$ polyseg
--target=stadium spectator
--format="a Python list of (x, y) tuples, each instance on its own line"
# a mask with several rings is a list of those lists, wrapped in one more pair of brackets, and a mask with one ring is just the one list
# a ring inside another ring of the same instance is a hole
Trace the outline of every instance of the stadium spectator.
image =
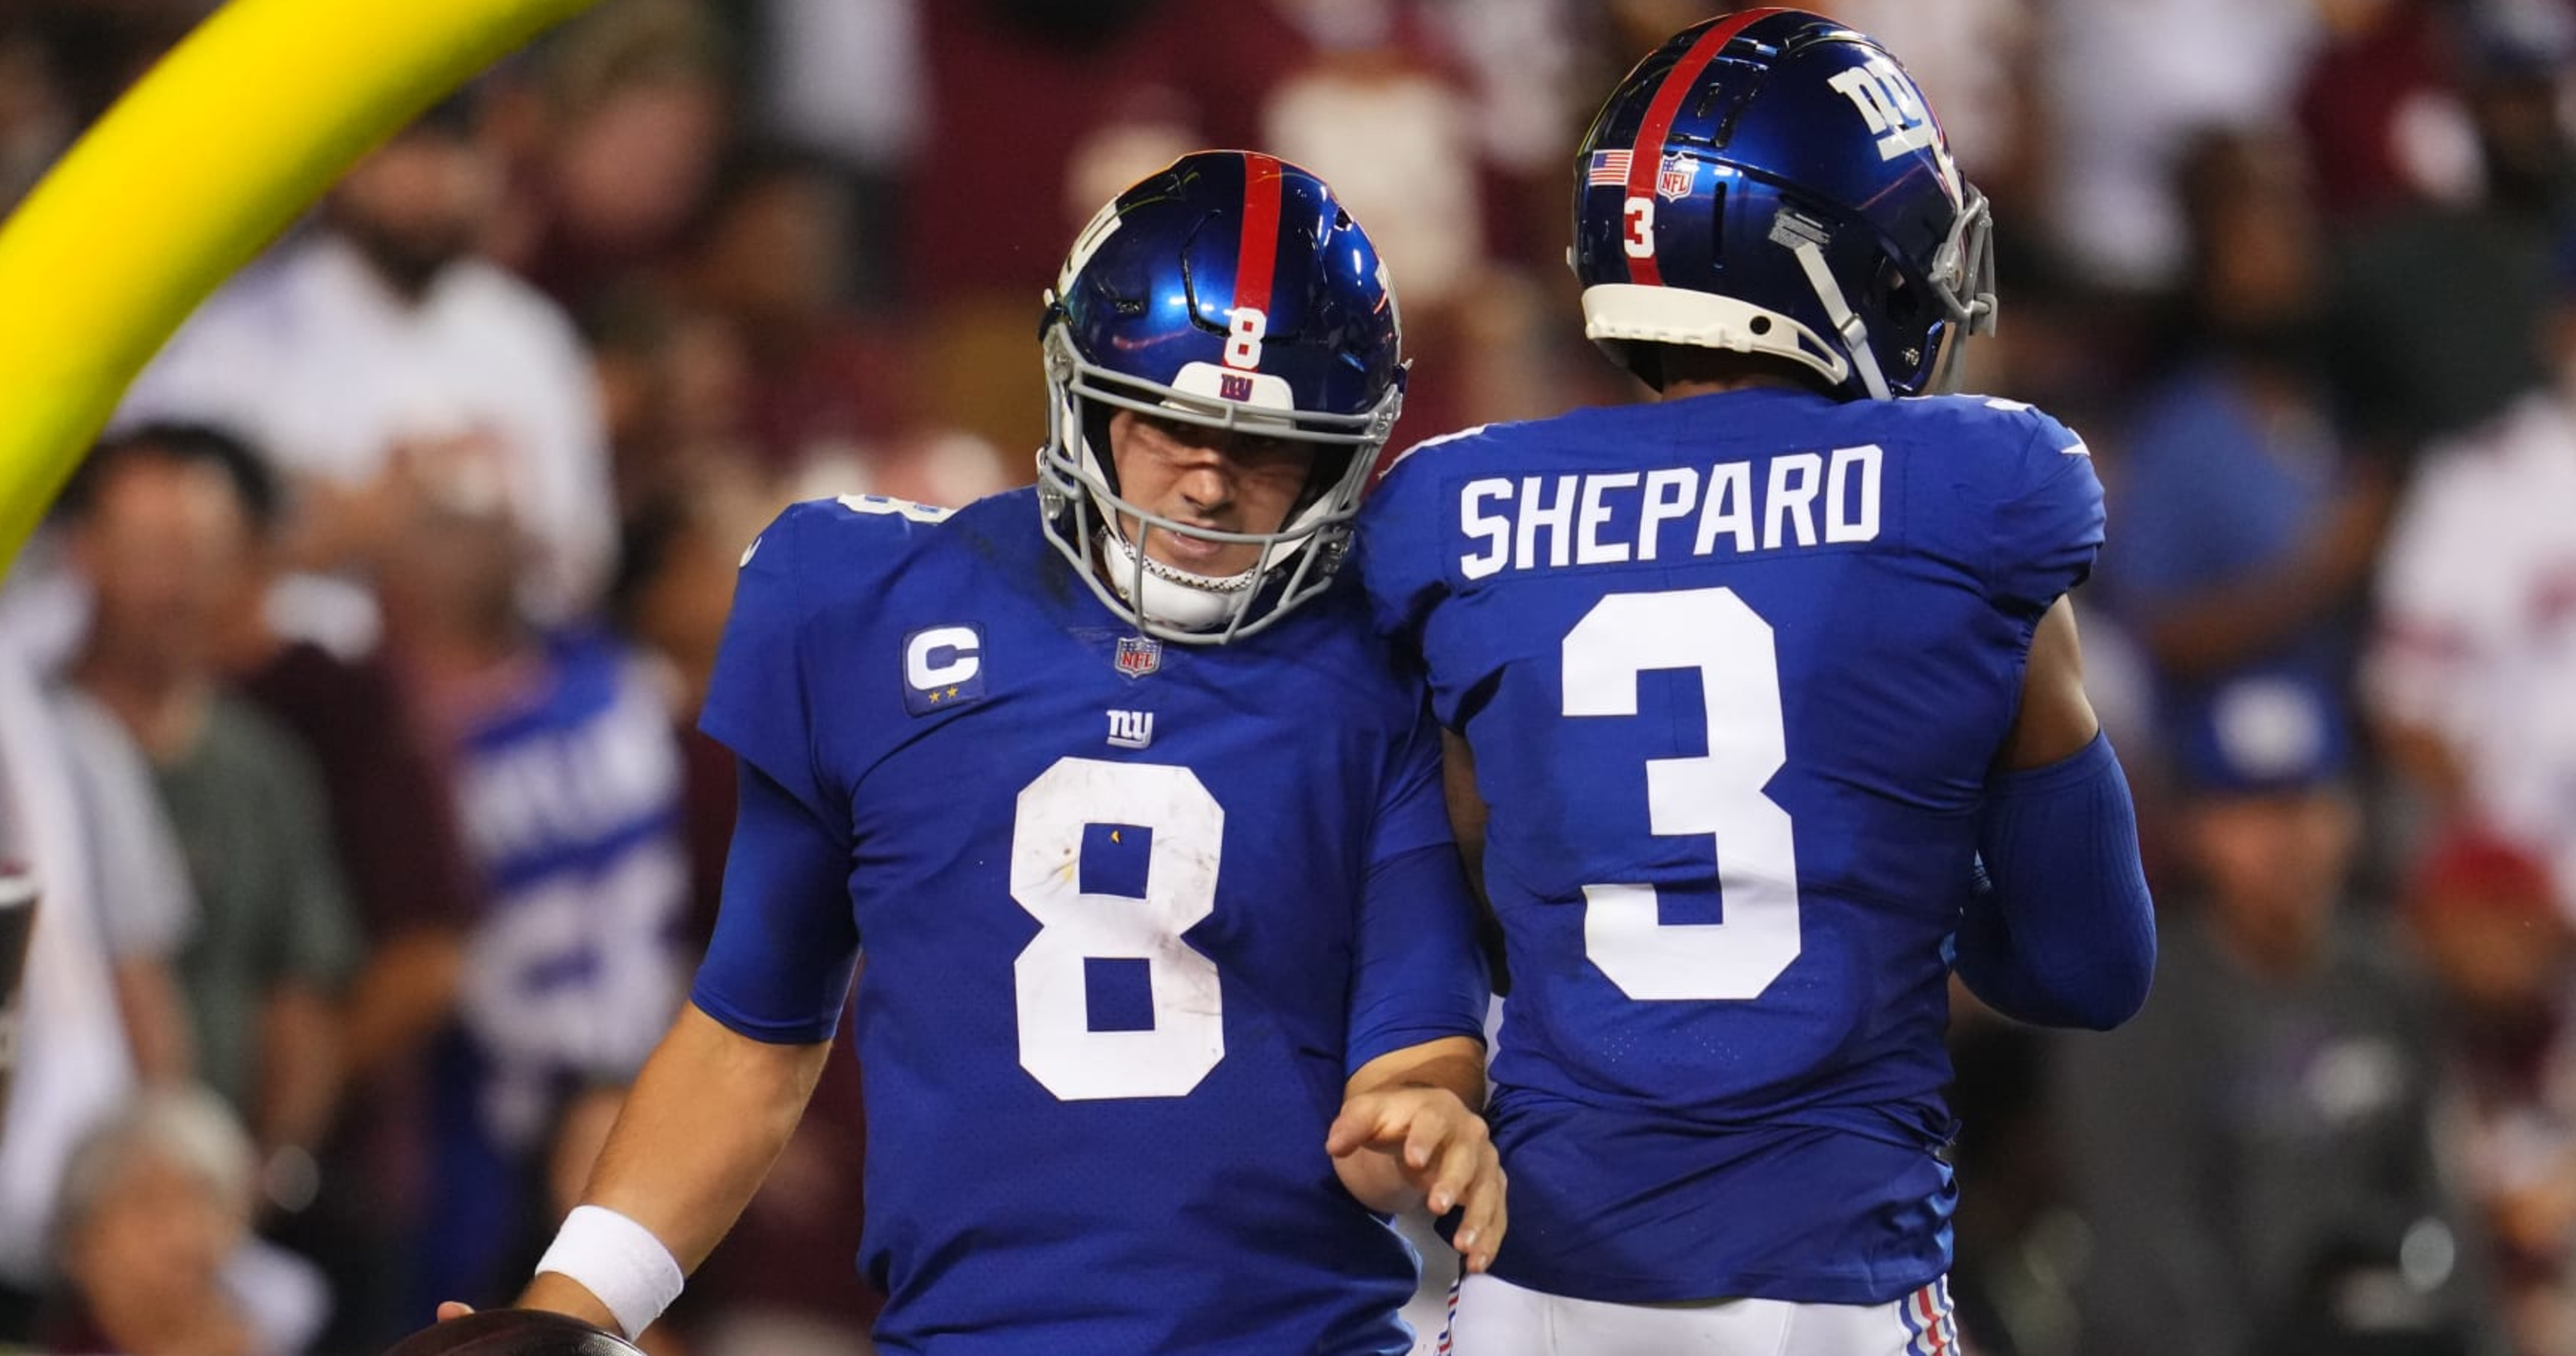
[[(616, 534), (602, 431), (588, 360), (566, 318), (529, 286), (474, 253), (500, 198), (500, 165), (472, 139), (472, 105), (453, 100), (398, 135), (346, 176), (327, 200), (319, 229), (292, 241), (210, 299), (137, 381), (120, 419), (205, 421), (240, 430), (296, 482), (292, 518), (298, 559), (319, 571), (363, 570), (405, 497), (416, 493), (410, 461), (443, 443), (469, 442), (488, 447), (516, 511), (541, 547), (528, 561), (523, 589), (530, 607), (550, 618), (580, 615), (604, 587)], [(377, 618), (365, 593), (310, 577), (289, 582), (283, 628), (355, 654), (373, 642)]]
[(70, 673), (83, 694), (120, 722), (150, 761), (163, 806), (181, 844), (200, 910), (176, 963), (204, 1079), (245, 1118), (267, 1162), (282, 1171), (280, 1203), (299, 1207), (310, 1195), (289, 1180), (309, 1177), (309, 1155), (332, 1115), (339, 1079), (336, 997), (356, 959), (356, 942), (320, 781), (295, 739), (223, 687), (216, 654), (227, 604), (250, 568), (256, 519), (268, 510), (269, 481), (235, 441), (185, 426), (146, 426), (96, 447), (63, 498), (74, 564), (93, 594), (92, 624)]
[[(32, 868), (42, 893), (23, 972), (13, 1084), (0, 1130), (0, 1343), (24, 1341), (33, 1335), (39, 1297), (49, 1278), (49, 1231), (68, 1156), (80, 1134), (129, 1096), (154, 1047), (185, 1046), (184, 1020), (168, 1002), (157, 1007), (158, 1034), (128, 1023), (151, 1008), (133, 1001), (139, 992), (170, 993), (166, 936), (159, 950), (139, 949), (148, 932), (129, 923), (116, 929), (139, 948), (120, 956), (112, 948), (108, 905), (117, 888), (102, 868), (155, 855), (150, 819), (157, 812), (149, 782), (132, 770), (129, 746), (122, 821), (100, 817), (110, 798), (88, 792), (112, 789), (115, 762), (80, 763), (64, 739), (73, 723), (48, 699), (16, 636), (0, 626), (0, 856)], [(117, 901), (130, 921), (187, 904), (139, 892)]]
[(96, 1128), (82, 1141), (65, 1170), (57, 1235), (59, 1261), (73, 1301), (42, 1349), (71, 1356), (114, 1351), (125, 1356), (286, 1356), (306, 1350), (328, 1299), (317, 1277), (296, 1262), (264, 1249), (251, 1238), (258, 1165), (248, 1137), (221, 1100), (201, 1091), (167, 1090), (144, 1095)]
[(680, 767), (664, 697), (626, 646), (589, 628), (545, 629), (524, 613), (515, 583), (530, 546), (515, 520), (501, 473), (486, 450), (465, 444), (419, 464), (421, 492), (383, 543), (389, 645), (421, 696), (435, 745), (454, 768), (456, 805), (469, 857), (481, 880), (481, 907), (467, 931), (455, 1020), (432, 1049), (430, 1200), (415, 1256), (414, 1321), (442, 1297), (497, 1288), (536, 1177), (535, 1164), (563, 1096), (592, 1082), (630, 1078), (679, 1002), (685, 958), (679, 945), (688, 869), (678, 828)]
[(2367, 688), (2396, 765), (2428, 798), (2438, 819), (2463, 819), (2540, 854), (2555, 873), (2560, 905), (2576, 917), (2576, 517), (2566, 507), (2576, 503), (2576, 280), (2561, 283), (2551, 329), (2552, 381), (2531, 389), (2499, 419), (2429, 450), (2401, 505), (2379, 577), (2379, 630), (2366, 673)]
[(860, 325), (845, 303), (852, 239), (847, 210), (834, 180), (819, 160), (783, 149), (754, 147), (734, 158), (720, 178), (681, 263), (689, 305), (721, 325), (742, 356), (741, 443), (776, 483), (795, 483), (809, 493), (879, 493), (947, 506), (959, 505), (1012, 484), (1021, 463), (977, 439), (928, 427), (914, 387), (914, 358), (903, 335)]
[(576, 316), (586, 314), (621, 282), (659, 269), (678, 250), (721, 163), (733, 123), (733, 52), (729, 35), (703, 0), (624, 0), (577, 21), (551, 40), (529, 86), (510, 91), (506, 154), (513, 180), (510, 204), (495, 220), (494, 248), (503, 260)]
[(2546, 869), (2530, 855), (2493, 840), (2458, 833), (2436, 845), (2420, 864), (2408, 892), (2405, 916), (2440, 985), (2454, 1112), (2449, 1116), (2466, 1187), (2481, 1208), (2499, 1264), (2500, 1312), (2523, 1356), (2563, 1356), (2576, 1350), (2576, 1140), (2576, 1051), (2566, 979), (2576, 954), (2576, 926), (2556, 906)]
[[(272, 489), (246, 495), (254, 541), (221, 609), (216, 657), (242, 697), (295, 738), (319, 774), (333, 829), (330, 846), (355, 910), (364, 959), (350, 984), (341, 1029), (350, 1094), (341, 1120), (319, 1145), (310, 1207), (278, 1224), (277, 1235), (326, 1270), (337, 1295), (326, 1343), (345, 1351), (379, 1348), (414, 1325), (402, 1312), (396, 1283), (420, 1209), (420, 1051), (452, 1013), (478, 883), (465, 858), (445, 769), (430, 754), (413, 697), (380, 651), (352, 658), (276, 630), (265, 604), (285, 545)], [(238, 444), (231, 463), (265, 474), (263, 457)], [(218, 440), (227, 436), (200, 428), (188, 436)]]
[(2559, 0), (2479, 0), (2452, 7), (2471, 139), (2473, 190), (2464, 201), (2425, 200), (2357, 227), (2342, 248), (2332, 310), (2333, 360), (2341, 407), (2352, 432), (2367, 442), (2403, 454), (2492, 420), (2551, 373), (2543, 348), (2553, 294), (2553, 255), (2576, 198), (2576, 145), (2561, 109), (2576, 51), (2576, 13)]
[(2095, 1356), (2187, 1350), (2201, 1356), (2484, 1352), (2482, 1275), (2437, 1168), (2430, 1112), (2440, 1079), (2428, 1010), (2403, 953), (2353, 901), (2348, 884), (2360, 821), (2346, 773), (2350, 747), (2322, 690), (2290, 679), (2257, 675), (2224, 687), (2176, 737), (2176, 768), (2194, 799), (2180, 812), (2190, 894), (2168, 915), (2153, 997), (2137, 1021), (2105, 1037), (2063, 1042), (2053, 1060), (2072, 1205), (2091, 1230), (2091, 1262), (2077, 1293), (2082, 1331), (2074, 1349)]
[(2240, 676), (2268, 673), (2340, 695), (2349, 663), (2349, 616), (2368, 574), (2389, 500), (2384, 475), (2348, 453), (2336, 436), (2319, 367), (2320, 244), (2295, 146), (2277, 136), (2213, 133), (2193, 143), (2175, 174), (2188, 239), (2186, 281), (2177, 301), (2171, 371), (2131, 415), (2119, 451), (2111, 508), (2120, 526), (2120, 550), (2106, 558), (2102, 577), (2155, 669), (2161, 706), (2183, 722)]
[(2062, 0), (2042, 7), (2044, 57), (2034, 64), (2049, 135), (2041, 170), (2052, 242), (2085, 279), (2114, 290), (2156, 291), (2172, 283), (2186, 261), (2186, 232), (2180, 206), (2166, 189), (2170, 166), (2189, 138), (2207, 129), (2244, 130), (2275, 124), (2288, 114), (2298, 77), (2321, 34), (2321, 7), (2310, 0)]

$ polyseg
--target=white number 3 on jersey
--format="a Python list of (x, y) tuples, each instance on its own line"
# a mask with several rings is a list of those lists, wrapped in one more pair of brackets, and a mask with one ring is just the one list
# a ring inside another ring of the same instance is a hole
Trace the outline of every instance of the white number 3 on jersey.
[(1748, 1000), (1758, 997), (1800, 954), (1802, 942), (1792, 817), (1763, 790), (1785, 761), (1785, 733), (1773, 628), (1728, 588), (1605, 596), (1567, 635), (1562, 645), (1564, 714), (1569, 717), (1636, 717), (1639, 676), (1649, 670), (1696, 669), (1704, 686), (1707, 755), (1646, 760), (1644, 774), (1651, 834), (1713, 837), (1725, 922), (1663, 925), (1651, 884), (1586, 885), (1585, 945), (1588, 958), (1629, 997), (1640, 1000)]

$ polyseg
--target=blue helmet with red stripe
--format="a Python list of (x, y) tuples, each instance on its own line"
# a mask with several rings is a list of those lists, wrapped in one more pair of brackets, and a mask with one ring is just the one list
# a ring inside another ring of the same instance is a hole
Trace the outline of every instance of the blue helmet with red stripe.
[[(1214, 642), (1257, 631), (1326, 587), (1346, 551), (1351, 523), (1400, 408), (1404, 374), (1397, 306), (1376, 248), (1322, 180), (1297, 166), (1253, 152), (1217, 151), (1188, 155), (1118, 195), (1080, 232), (1048, 298), (1041, 338), (1051, 399), (1049, 436), (1037, 465), (1047, 534), (1109, 607), (1150, 633), (1187, 643)], [(1107, 424), (1119, 408), (1212, 428), (1311, 444), (1315, 453), (1305, 492), (1276, 532), (1224, 533), (1159, 517), (1121, 496)], [(1257, 564), (1238, 576), (1198, 576), (1153, 559), (1124, 536), (1127, 524), (1202, 540), (1261, 545)]]
[(1596, 115), (1577, 158), (1573, 265), (1582, 284), (1587, 335), (1652, 384), (1662, 385), (1651, 344), (1720, 348), (1785, 358), (1809, 368), (1841, 395), (1879, 398), (1953, 389), (1966, 335), (1991, 331), (1995, 310), (1989, 218), (1984, 198), (1960, 176), (1939, 125), (1912, 79), (1876, 41), (1826, 17), (1770, 7), (1712, 20), (1677, 33), (1627, 75)]

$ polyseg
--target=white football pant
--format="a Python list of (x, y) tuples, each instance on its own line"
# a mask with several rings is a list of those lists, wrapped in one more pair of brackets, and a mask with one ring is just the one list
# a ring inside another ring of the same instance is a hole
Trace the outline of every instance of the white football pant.
[(1812, 1304), (1756, 1299), (1663, 1305), (1616, 1304), (1548, 1295), (1488, 1275), (1468, 1276), (1452, 1294), (1449, 1327), (1438, 1347), (1441, 1356), (1958, 1356), (1960, 1349), (1944, 1278), (1893, 1302), (1871, 1306)]

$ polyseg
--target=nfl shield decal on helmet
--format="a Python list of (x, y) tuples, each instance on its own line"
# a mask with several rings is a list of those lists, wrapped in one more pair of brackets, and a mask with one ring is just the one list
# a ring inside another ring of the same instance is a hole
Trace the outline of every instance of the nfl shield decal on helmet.
[(1120, 674), (1131, 679), (1138, 679), (1158, 671), (1162, 660), (1162, 643), (1156, 638), (1139, 636), (1131, 636), (1118, 639), (1114, 664)]
[(1660, 162), (1657, 183), (1657, 195), (1665, 200), (1677, 201), (1690, 195), (1694, 188), (1699, 166), (1697, 161), (1685, 153), (1675, 152), (1664, 156)]

